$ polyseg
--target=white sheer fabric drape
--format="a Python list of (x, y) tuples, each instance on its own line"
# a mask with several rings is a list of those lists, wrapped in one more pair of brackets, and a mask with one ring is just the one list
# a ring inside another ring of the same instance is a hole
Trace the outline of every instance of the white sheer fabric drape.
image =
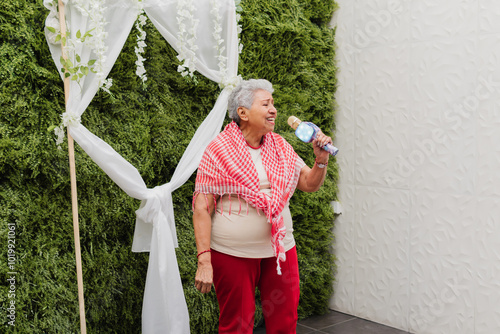
[[(226, 113), (228, 97), (233, 87), (229, 86), (223, 89), (214, 107), (196, 132), (180, 161), (170, 182), (148, 190), (138, 171), (109, 145), (93, 134), (82, 124), (70, 124), (68, 128), (73, 138), (113, 181), (131, 197), (142, 200), (140, 207), (136, 212), (137, 217), (132, 248), (134, 252), (150, 251), (142, 314), (142, 333), (189, 333), (189, 317), (181, 283), (175, 252), (177, 244), (172, 198), (172, 192), (185, 183), (196, 169), (206, 146), (220, 131)], [(197, 70), (206, 77), (217, 82), (234, 82), (237, 76), (238, 58), (238, 39), (234, 0), (196, 0), (193, 15), (198, 21), (195, 57)], [(105, 43), (108, 48), (103, 72), (107, 76), (118, 56), (140, 11), (138, 3), (132, 0), (104, 0), (107, 36)], [(142, 4), (147, 15), (166, 40), (178, 51), (178, 35), (179, 31), (177, 5), (180, 0), (144, 0)], [(66, 113), (81, 116), (98, 90), (98, 78), (93, 72), (82, 78), (79, 85), (72, 80)], [(89, 18), (84, 16), (68, 1), (66, 8), (66, 16), (70, 35), (75, 36), (79, 29), (82, 33), (88, 30)], [(214, 21), (210, 14), (215, 2), (219, 8), (222, 28), (220, 35), (223, 40), (223, 56), (227, 57), (226, 68), (219, 68), (220, 52), (215, 48)], [(84, 63), (95, 56), (81, 43), (75, 50)], [(48, 43), (56, 66), (60, 69), (61, 46)]]

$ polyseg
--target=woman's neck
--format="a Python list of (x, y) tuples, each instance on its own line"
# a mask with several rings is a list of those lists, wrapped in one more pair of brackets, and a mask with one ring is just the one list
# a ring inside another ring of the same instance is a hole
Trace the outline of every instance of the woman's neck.
[(252, 132), (249, 128), (243, 125), (244, 126), (240, 126), (243, 136), (250, 147), (258, 148), (262, 143), (263, 137), (263, 135)]

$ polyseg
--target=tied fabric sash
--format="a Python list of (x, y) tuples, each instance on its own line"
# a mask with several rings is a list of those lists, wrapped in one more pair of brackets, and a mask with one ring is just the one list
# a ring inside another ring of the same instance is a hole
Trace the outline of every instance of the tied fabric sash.
[(260, 185), (257, 171), (247, 147), (245, 139), (238, 125), (233, 121), (209, 144), (202, 158), (197, 173), (193, 204), (198, 194), (212, 194), (216, 195), (235, 194), (257, 209), (262, 210), (266, 215), (268, 222), (272, 224), (271, 233), (271, 241), (277, 261), (277, 272), (281, 275), (280, 261), (286, 261), (283, 239), (286, 234), (286, 230), (281, 212), (294, 192), (298, 181), (302, 164), (297, 164), (297, 160), (302, 161), (289, 143), (273, 131), (265, 135), (261, 147), (262, 162), (266, 171), (272, 190), (272, 198), (260, 192)]

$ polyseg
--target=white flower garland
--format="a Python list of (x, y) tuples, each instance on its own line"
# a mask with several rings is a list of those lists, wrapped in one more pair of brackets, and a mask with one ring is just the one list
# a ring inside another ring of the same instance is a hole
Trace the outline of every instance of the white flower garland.
[[(214, 49), (216, 49), (219, 69), (222, 80), (219, 84), (219, 87), (223, 89), (227, 87), (233, 89), (235, 88), (242, 79), (241, 75), (233, 77), (228, 77), (227, 70), (228, 72), (227, 63), (228, 58), (224, 56), (225, 46), (223, 45), (224, 41), (222, 37), (222, 23), (221, 25), (222, 18), (220, 14), (220, 2), (217, 0), (211, 0), (210, 4), (212, 8), (210, 12), (212, 19), (214, 23), (214, 28), (213, 37), (215, 41)], [(239, 45), (238, 50), (240, 54), (243, 46), (240, 41), (239, 36), (242, 29), (239, 23), (241, 16), (237, 12), (236, 16), (237, 24), (237, 29)], [(242, 8), (239, 5), (240, 1), (236, 0), (235, 3), (237, 10)]]
[[(142, 81), (144, 85), (147, 79), (146, 72), (144, 65), (144, 61), (146, 60), (142, 55), (146, 46), (145, 40), (146, 38), (146, 33), (143, 28), (146, 23), (147, 18), (141, 5), (141, 11), (136, 22), (135, 26), (139, 33), (137, 36), (137, 45), (135, 48), (135, 53), (137, 57), (137, 61), (135, 63), (137, 67), (136, 74)], [(142, 1), (138, 2), (142, 5)]]
[[(108, 34), (105, 30), (107, 23), (103, 14), (106, 9), (102, 0), (72, 0), (72, 4), (79, 10), (81, 14), (90, 18), (89, 30), (83, 33), (79, 31), (72, 37), (67, 27), (67, 36), (63, 38), (61, 35), (57, 0), (44, 0), (43, 4), (50, 12), (45, 22), (47, 29), (47, 37), (49, 42), (55, 44), (64, 43), (64, 50), (67, 60), (61, 59), (61, 63), (64, 67), (63, 71), (65, 75), (80, 84), (80, 79), (87, 75), (91, 71), (95, 73), (99, 83), (99, 87), (111, 95), (110, 88), (112, 84), (112, 79), (106, 80), (104, 69), (108, 47), (105, 44)], [(59, 149), (64, 140), (64, 128), (70, 125), (77, 125), (81, 123), (80, 116), (66, 112), (62, 114), (62, 123), (54, 129), (56, 136), (56, 143)], [(87, 47), (96, 55), (97, 59), (91, 59), (86, 63), (82, 63), (80, 56), (76, 53), (76, 49), (82, 44)], [(68, 0), (63, 0), (63, 4), (67, 4)], [(67, 21), (65, 25), (70, 26)]]
[[(215, 0), (211, 0), (210, 4), (212, 8), (210, 12), (214, 23), (213, 37), (215, 41), (214, 48), (216, 49), (219, 69), (222, 80), (223, 82), (227, 76), (227, 57), (224, 56), (225, 46), (223, 45), (224, 41), (221, 35), (222, 31), (222, 27), (221, 22), (222, 18), (220, 14), (220, 5), (219, 1)], [(222, 82), (218, 85), (222, 86)]]
[(90, 19), (89, 29), (92, 33), (83, 43), (88, 47), (96, 54), (97, 58), (94, 66), (94, 70), (98, 79), (100, 88), (106, 87), (108, 92), (111, 84), (106, 78), (104, 71), (105, 62), (106, 58), (106, 54), (108, 47), (105, 42), (109, 34), (104, 30), (107, 23), (103, 14), (106, 8), (101, 0), (72, 0), (75, 6), (84, 16), (88, 16)]
[[(198, 48), (196, 41), (197, 37), (196, 33), (199, 21), (198, 19), (195, 19), (193, 14), (196, 9), (193, 0), (177, 1), (177, 13), (178, 11), (177, 21), (179, 29), (177, 46), (180, 54), (177, 57), (179, 61), (184, 62), (178, 66), (178, 72), (180, 72), (183, 77), (188, 75), (192, 78), (194, 77), (194, 73), (196, 69), (196, 62), (195, 53)], [(190, 29), (185, 29), (187, 24)]]
[[(47, 36), (50, 43), (57, 44), (65, 42), (64, 49), (67, 57), (73, 66), (69, 66), (69, 64), (62, 64), (76, 71), (81, 71), (80, 73), (76, 73), (71, 72), (72, 80), (78, 81), (85, 75), (87, 75), (89, 70), (95, 73), (99, 81), (99, 87), (109, 87), (110, 82), (105, 80), (104, 67), (108, 48), (105, 43), (108, 33), (104, 30), (107, 23), (103, 14), (106, 9), (101, 0), (72, 0), (72, 4), (81, 12), (81, 14), (90, 18), (89, 30), (83, 33), (78, 31), (73, 38), (67, 28), (68, 32), (65, 41), (61, 36), (58, 8), (58, 4), (57, 0), (44, 0), (44, 5), (50, 12), (45, 22), (47, 29)], [(96, 55), (96, 59), (90, 60), (87, 64), (81, 63), (80, 57), (75, 51), (80, 44), (84, 44), (87, 47)], [(68, 0), (62, 2), (66, 4)]]

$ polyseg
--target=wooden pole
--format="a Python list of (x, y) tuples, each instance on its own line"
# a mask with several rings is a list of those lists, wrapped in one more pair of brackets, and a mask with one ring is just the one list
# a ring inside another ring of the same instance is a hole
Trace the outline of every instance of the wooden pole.
[[(67, 129), (70, 172), (72, 207), (75, 251), (77, 279), (80, 317), (80, 326), (82, 334), (86, 334), (85, 305), (84, 300), (83, 277), (82, 270), (81, 251), (79, 231), (78, 208), (77, 194), (76, 173), (74, 149), (74, 140)], [(66, 61), (67, 57), (64, 47), (66, 37), (65, 10), (62, 0), (58, 0), (61, 37), (62, 56)], [(64, 77), (65, 106), (67, 104), (70, 91), (70, 77)]]

